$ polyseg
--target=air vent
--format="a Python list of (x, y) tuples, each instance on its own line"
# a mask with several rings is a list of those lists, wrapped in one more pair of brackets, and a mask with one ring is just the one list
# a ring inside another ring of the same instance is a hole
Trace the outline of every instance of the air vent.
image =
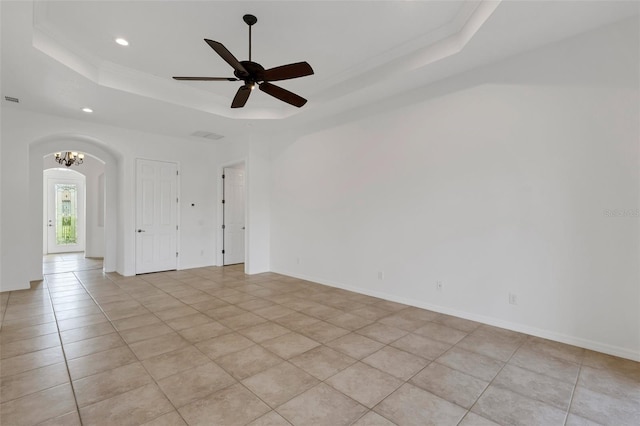
[(193, 133), (192, 132), (191, 136), (206, 138), (212, 140), (218, 140), (223, 138), (225, 136), (218, 134), (214, 133), (205, 131), (197, 131)]
[(14, 97), (5, 96), (5, 100), (10, 102), (19, 103), (19, 99)]

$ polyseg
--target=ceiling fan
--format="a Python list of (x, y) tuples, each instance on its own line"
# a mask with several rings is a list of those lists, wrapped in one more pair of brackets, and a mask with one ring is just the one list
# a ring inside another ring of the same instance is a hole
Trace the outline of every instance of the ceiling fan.
[(254, 15), (247, 14), (242, 17), (244, 21), (249, 27), (249, 61), (238, 61), (222, 43), (208, 39), (204, 40), (213, 50), (233, 68), (235, 77), (172, 77), (176, 80), (197, 81), (244, 81), (244, 85), (239, 88), (231, 104), (231, 108), (240, 108), (245, 105), (251, 92), (257, 85), (260, 90), (282, 101), (297, 107), (301, 107), (308, 101), (298, 95), (271, 83), (271, 82), (297, 78), (315, 74), (308, 62), (301, 62), (284, 65), (265, 70), (261, 65), (251, 60), (251, 27), (258, 21)]

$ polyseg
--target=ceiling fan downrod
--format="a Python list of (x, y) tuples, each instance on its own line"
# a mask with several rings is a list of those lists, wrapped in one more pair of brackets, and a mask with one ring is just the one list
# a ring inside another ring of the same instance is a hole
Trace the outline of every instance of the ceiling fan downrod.
[(243, 17), (244, 22), (249, 26), (249, 61), (252, 61), (252, 27), (256, 22), (257, 24), (257, 19), (254, 15), (250, 14), (245, 14)]

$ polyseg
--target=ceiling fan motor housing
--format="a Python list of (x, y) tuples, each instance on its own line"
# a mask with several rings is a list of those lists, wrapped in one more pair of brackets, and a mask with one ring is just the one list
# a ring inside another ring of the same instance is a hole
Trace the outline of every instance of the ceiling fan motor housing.
[(245, 81), (246, 84), (252, 83), (256, 83), (260, 82), (264, 80), (264, 73), (265, 69), (259, 64), (255, 62), (249, 61), (239, 61), (241, 63), (248, 73), (248, 76), (235, 69), (234, 74), (238, 79)]

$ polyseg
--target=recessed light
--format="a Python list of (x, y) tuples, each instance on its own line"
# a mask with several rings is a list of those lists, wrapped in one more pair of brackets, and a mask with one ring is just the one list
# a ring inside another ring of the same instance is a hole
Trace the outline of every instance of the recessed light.
[(122, 46), (128, 46), (129, 44), (129, 43), (126, 39), (122, 38), (116, 38), (115, 41), (118, 44)]
[(82, 111), (86, 113), (91, 113), (94, 111), (90, 108), (86, 107), (81, 109), (83, 110)]

